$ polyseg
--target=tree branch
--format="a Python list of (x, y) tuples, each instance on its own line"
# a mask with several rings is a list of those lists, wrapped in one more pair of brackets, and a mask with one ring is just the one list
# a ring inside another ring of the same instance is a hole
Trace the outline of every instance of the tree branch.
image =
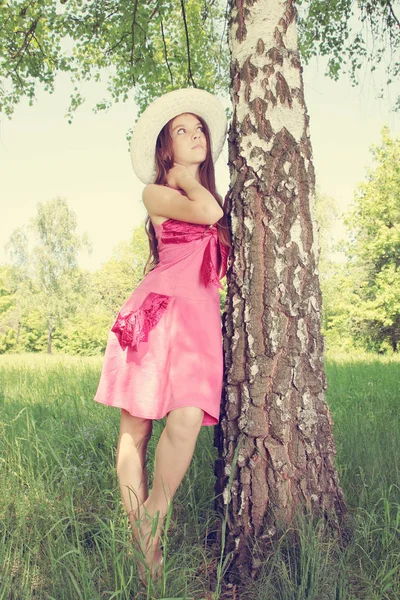
[(169, 63), (168, 59), (167, 50), (164, 32), (163, 23), (161, 15), (160, 16), (161, 33), (162, 37), (164, 50), (165, 61), (170, 75), (171, 83), (173, 86), (173, 77)]
[(198, 87), (197, 86), (193, 78), (192, 71), (191, 73), (190, 54), (190, 47), (188, 31), (184, 4), (184, 0), (181, 0), (181, 4), (182, 14), (183, 19), (185, 28), (186, 44), (187, 53), (188, 65), (188, 81), (192, 80), (191, 81), (194, 87)]
[(389, 11), (397, 24), (400, 28), (400, 23), (394, 12), (392, 5), (390, 0), (387, 0), (387, 6), (389, 7)]
[(157, 14), (159, 12), (158, 5), (158, 1), (157, 4), (150, 16), (149, 15), (148, 22), (150, 22), (152, 20), (156, 13)]
[[(220, 49), (219, 56), (223, 55), (222, 54), (222, 45), (223, 39), (226, 34), (226, 27), (228, 20), (229, 6), (230, 8), (229, 0), (226, 0), (225, 14), (223, 31), (221, 36), (220, 45)], [(219, 68), (220, 62), (218, 64), (218, 71), (219, 73)]]
[(118, 42), (117, 42), (111, 47), (107, 49), (106, 54), (108, 55), (123, 42), (126, 37), (129, 37), (130, 33), (128, 32), (129, 33), (125, 33)]
[(31, 24), (29, 28), (25, 33), (23, 42), (19, 50), (17, 50), (15, 54), (10, 56), (13, 60), (14, 59), (18, 57), (18, 55), (25, 51), (29, 44), (35, 32), (37, 25), (39, 21), (40, 17), (37, 17)]
[(132, 44), (130, 56), (130, 62), (133, 67), (133, 57), (135, 46), (135, 33), (136, 15), (138, 3), (138, 0), (135, 0), (132, 22), (131, 30)]
[[(132, 44), (130, 56), (130, 63), (133, 68), (134, 65), (134, 60), (135, 38), (135, 33), (136, 15), (138, 3), (138, 0), (135, 0), (133, 15), (132, 22), (131, 30)], [(132, 75), (133, 85), (136, 83), (134, 74), (132, 71)]]
[(207, 1), (208, 0), (204, 0), (204, 4), (202, 12), (202, 19), (203, 23), (207, 20), (208, 16), (209, 9), (215, 4), (215, 0), (209, 0), (208, 4)]
[(52, 62), (55, 66), (57, 63), (57, 61), (53, 59), (53, 57), (45, 52), (42, 47), (39, 41), (39, 40), (35, 34), (33, 34), (33, 38), (36, 42), (42, 53), (44, 57), (48, 58), (50, 62)]

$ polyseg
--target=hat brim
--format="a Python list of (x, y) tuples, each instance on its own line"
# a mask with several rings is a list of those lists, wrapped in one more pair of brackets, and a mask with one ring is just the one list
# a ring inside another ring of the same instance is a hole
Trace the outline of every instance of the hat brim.
[(155, 164), (155, 151), (158, 134), (166, 123), (171, 119), (183, 113), (193, 113), (202, 118), (206, 122), (210, 132), (212, 158), (215, 163), (221, 151), (225, 141), (227, 130), (227, 121), (225, 111), (218, 99), (212, 94), (203, 89), (195, 88), (183, 88), (166, 93), (152, 102), (141, 115), (135, 124), (130, 144), (130, 151), (133, 170), (139, 179), (145, 184), (153, 183), (156, 175)]

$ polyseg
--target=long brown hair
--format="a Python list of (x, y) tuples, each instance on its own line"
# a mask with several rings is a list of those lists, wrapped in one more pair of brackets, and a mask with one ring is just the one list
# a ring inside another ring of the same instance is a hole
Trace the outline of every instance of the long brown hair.
[[(230, 248), (232, 247), (225, 208), (226, 200), (224, 201), (220, 195), (216, 190), (214, 166), (210, 149), (211, 147), (209, 129), (206, 122), (202, 118), (197, 115), (192, 115), (198, 118), (203, 128), (207, 143), (207, 155), (205, 160), (199, 165), (199, 177), (201, 185), (209, 191), (219, 203), (225, 213), (217, 223), (217, 230), (220, 241)], [(162, 129), (159, 134), (156, 143), (155, 157), (156, 171), (155, 184), (164, 185), (167, 181), (166, 177), (174, 162), (173, 155), (173, 144), (170, 129), (173, 119), (171, 119)], [(159, 263), (158, 244), (153, 225), (147, 214), (145, 221), (145, 228), (149, 241), (149, 255), (143, 273), (145, 275)]]

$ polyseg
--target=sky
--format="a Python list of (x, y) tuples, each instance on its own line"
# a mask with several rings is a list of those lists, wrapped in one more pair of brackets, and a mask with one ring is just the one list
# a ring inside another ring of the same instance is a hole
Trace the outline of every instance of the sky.
[[(144, 185), (136, 177), (131, 166), (127, 133), (136, 120), (137, 109), (133, 101), (115, 105), (106, 112), (93, 113), (92, 107), (105, 93), (100, 84), (91, 83), (81, 87), (87, 98), (70, 125), (65, 116), (72, 87), (67, 77), (63, 75), (58, 77), (55, 91), (52, 95), (40, 90), (32, 107), (25, 100), (18, 105), (11, 119), (0, 117), (0, 194), (2, 209), (0, 224), (0, 263), (7, 260), (4, 247), (14, 229), (26, 224), (36, 213), (37, 203), (61, 196), (77, 214), (79, 232), (87, 232), (93, 248), (91, 255), (80, 255), (80, 266), (95, 271), (110, 258), (113, 249), (121, 240), (129, 240), (133, 229), (143, 222), (146, 212), (140, 199)], [(378, 82), (366, 68), (360, 85), (353, 88), (344, 74), (337, 83), (324, 76), (326, 60), (315, 58), (303, 70), (305, 98), (310, 121), (310, 132), (317, 186), (321, 193), (333, 197), (341, 215), (351, 204), (356, 186), (367, 177), (366, 167), (373, 165), (370, 145), (381, 143), (381, 131), (384, 124), (388, 125), (392, 136), (400, 138), (400, 114), (392, 112), (399, 87), (390, 86), (383, 100), (377, 99)], [(224, 198), (229, 186), (228, 152), (226, 143), (216, 165), (216, 178), (218, 190)], [(344, 237), (346, 233), (338, 220), (333, 229), (335, 240)]]

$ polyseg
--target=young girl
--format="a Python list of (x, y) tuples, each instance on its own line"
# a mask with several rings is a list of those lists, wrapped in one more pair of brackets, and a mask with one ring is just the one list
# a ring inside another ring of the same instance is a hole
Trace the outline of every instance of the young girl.
[[(227, 123), (223, 107), (213, 95), (197, 88), (186, 88), (167, 93), (150, 104), (136, 123), (131, 142), (131, 156), (134, 171), (146, 185), (143, 191), (143, 201), (148, 213), (146, 227), (150, 248), (150, 255), (145, 267), (145, 276), (121, 308), (109, 333), (101, 377), (95, 400), (121, 409), (121, 416), (116, 465), (122, 496), (134, 534), (152, 576), (157, 576), (163, 558), (159, 538), (168, 507), (191, 462), (200, 428), (218, 423), (223, 375), (223, 358), (219, 293), (220, 281), (226, 272), (230, 241), (221, 196), (216, 192), (214, 166), (225, 140)], [(146, 450), (152, 430), (152, 421), (168, 416), (156, 449), (153, 485), (149, 495), (146, 467)], [(139, 563), (139, 575), (144, 583), (146, 568)], [(155, 536), (150, 534), (155, 519), (157, 523)]]

